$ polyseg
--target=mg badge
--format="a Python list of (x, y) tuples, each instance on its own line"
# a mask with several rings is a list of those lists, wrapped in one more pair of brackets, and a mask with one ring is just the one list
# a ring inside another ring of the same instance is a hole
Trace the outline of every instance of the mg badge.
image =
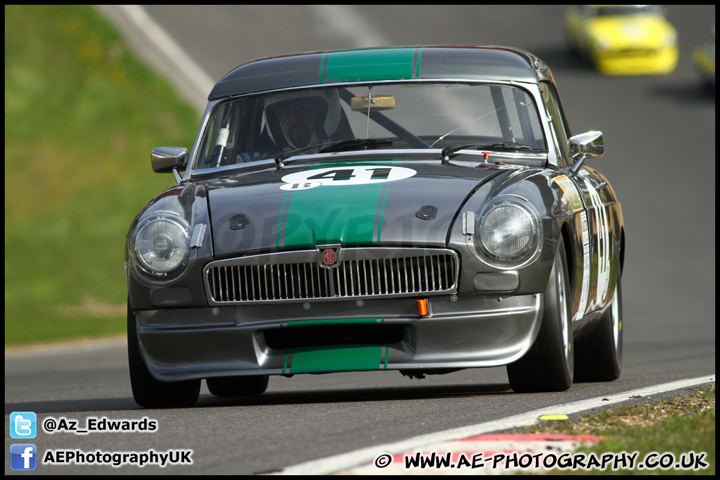
[(340, 252), (340, 247), (335, 245), (331, 246), (319, 246), (318, 250), (320, 253), (320, 266), (324, 268), (333, 268), (337, 266)]

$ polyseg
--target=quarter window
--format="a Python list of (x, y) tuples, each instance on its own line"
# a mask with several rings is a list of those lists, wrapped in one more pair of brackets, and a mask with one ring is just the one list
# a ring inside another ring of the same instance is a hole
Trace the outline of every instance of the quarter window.
[(540, 88), (547, 111), (552, 121), (550, 122), (556, 139), (558, 143), (556, 146), (560, 154), (563, 165), (569, 165), (572, 163), (569, 152), (568, 140), (571, 136), (560, 100), (554, 87), (550, 84), (546, 82), (540, 82)]

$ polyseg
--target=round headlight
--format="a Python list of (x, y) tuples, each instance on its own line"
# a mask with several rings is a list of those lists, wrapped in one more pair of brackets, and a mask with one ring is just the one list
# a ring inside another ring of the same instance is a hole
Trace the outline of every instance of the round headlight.
[(165, 276), (179, 269), (185, 265), (188, 259), (189, 253), (190, 233), (189, 229), (180, 219), (165, 215), (152, 218), (142, 224), (135, 235), (134, 250), (141, 267), (144, 271), (155, 276)]
[(476, 239), (476, 244), (493, 265), (503, 268), (513, 268), (521, 265), (534, 257), (539, 251), (542, 239), (542, 227), (538, 216), (532, 208), (518, 201), (508, 200), (496, 200), (486, 207), (479, 218)]

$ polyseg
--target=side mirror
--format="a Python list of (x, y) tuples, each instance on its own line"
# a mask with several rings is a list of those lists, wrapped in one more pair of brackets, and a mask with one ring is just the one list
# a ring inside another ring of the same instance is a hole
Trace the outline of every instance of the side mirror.
[(604, 155), (604, 142), (602, 132), (598, 131), (590, 131), (585, 133), (573, 136), (568, 141), (572, 161), (574, 162), (570, 170), (574, 175), (580, 169), (585, 160), (598, 157)]
[(151, 154), (151, 163), (153, 171), (157, 173), (174, 173), (177, 182), (180, 183), (180, 176), (177, 170), (183, 169), (187, 166), (188, 154), (187, 148), (181, 147), (157, 147), (152, 149)]

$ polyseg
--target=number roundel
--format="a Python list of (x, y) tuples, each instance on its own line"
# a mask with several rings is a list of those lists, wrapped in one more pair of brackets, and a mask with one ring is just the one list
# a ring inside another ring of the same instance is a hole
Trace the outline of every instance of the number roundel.
[(410, 168), (395, 166), (349, 166), (347, 167), (334, 167), (310, 170), (293, 173), (282, 177), (283, 184), (279, 189), (288, 191), (303, 190), (324, 186), (348, 186), (387, 182), (405, 179), (414, 176), (417, 172)]

